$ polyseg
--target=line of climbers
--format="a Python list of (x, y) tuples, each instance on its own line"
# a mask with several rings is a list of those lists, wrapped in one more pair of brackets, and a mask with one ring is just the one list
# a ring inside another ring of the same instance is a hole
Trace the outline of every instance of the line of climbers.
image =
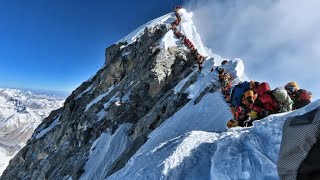
[[(252, 122), (266, 117), (271, 114), (286, 112), (297, 109), (303, 107), (311, 102), (312, 93), (304, 89), (300, 89), (296, 82), (290, 82), (283, 87), (278, 87), (272, 90), (267, 82), (262, 82), (262, 83), (254, 81), (247, 81), (241, 82), (234, 86), (231, 85), (232, 77), (222, 67), (218, 67), (217, 69), (219, 76), (219, 80), (221, 84), (221, 91), (225, 96), (226, 100), (230, 105), (230, 110), (234, 117), (227, 124), (228, 128), (238, 126), (245, 127), (252, 126)], [(229, 61), (223, 61), (222, 64), (223, 65)]]
[(181, 39), (184, 45), (190, 50), (194, 57), (196, 62), (198, 63), (198, 70), (201, 71), (202, 67), (202, 63), (204, 62), (205, 58), (203, 55), (201, 55), (195, 47), (193, 43), (184, 35), (179, 31), (178, 32), (177, 26), (179, 26), (181, 22), (181, 15), (177, 12), (183, 7), (179, 6), (176, 6), (174, 9), (175, 14), (176, 18), (174, 22), (171, 23), (171, 29), (172, 29), (174, 34), (176, 38)]

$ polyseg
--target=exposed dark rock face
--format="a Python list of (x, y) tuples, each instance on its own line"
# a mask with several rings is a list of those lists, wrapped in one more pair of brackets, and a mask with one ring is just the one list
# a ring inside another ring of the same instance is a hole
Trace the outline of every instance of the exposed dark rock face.
[[(77, 179), (81, 176), (93, 142), (104, 132), (109, 131), (114, 132), (122, 123), (132, 123), (132, 128), (128, 131), (128, 135), (133, 143), (122, 154), (104, 174), (110, 175), (123, 167), (130, 158), (144, 143), (147, 139), (148, 134), (188, 102), (186, 94), (180, 93), (175, 94), (173, 89), (180, 81), (191, 73), (194, 60), (190, 52), (175, 48), (166, 50), (160, 47), (159, 41), (168, 30), (166, 25), (158, 25), (149, 29), (145, 29), (144, 33), (138, 40), (131, 44), (120, 43), (106, 49), (106, 59), (105, 66), (97, 72), (95, 76), (76, 89), (65, 102), (64, 107), (52, 112), (37, 129), (25, 147), (12, 160), (0, 179), (66, 179), (70, 177)], [(195, 80), (193, 76), (188, 83)], [(45, 130), (49, 131), (40, 136)]]

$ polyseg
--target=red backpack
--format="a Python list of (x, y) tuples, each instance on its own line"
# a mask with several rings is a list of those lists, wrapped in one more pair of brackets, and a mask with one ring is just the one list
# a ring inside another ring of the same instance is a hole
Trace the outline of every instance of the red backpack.
[(307, 101), (311, 101), (312, 95), (312, 93), (306, 90), (302, 89), (298, 90), (298, 97), (300, 100)]
[(261, 95), (268, 91), (271, 91), (269, 84), (266, 82), (264, 82), (260, 84), (256, 89), (256, 90), (259, 96), (260, 95)]

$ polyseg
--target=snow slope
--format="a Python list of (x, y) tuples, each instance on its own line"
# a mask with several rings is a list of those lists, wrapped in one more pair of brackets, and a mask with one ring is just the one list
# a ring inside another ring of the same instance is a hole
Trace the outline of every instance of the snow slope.
[[(204, 127), (202, 131), (196, 130), (201, 128), (202, 122), (196, 123), (201, 119), (185, 118), (183, 124), (170, 118), (172, 128), (163, 128), (169, 125), (169, 120), (152, 134), (147, 142), (134, 156), (125, 167), (107, 179), (205, 179), (278, 179), (277, 170), (277, 160), (281, 139), (283, 122), (289, 117), (303, 114), (320, 106), (320, 99), (307, 106), (306, 107), (290, 113), (273, 115), (262, 120), (254, 122), (254, 126), (249, 128), (233, 128), (225, 132), (220, 133), (207, 131)], [(169, 131), (174, 133), (179, 125), (190, 124), (195, 129), (182, 134), (180, 129), (174, 138), (163, 138), (155, 135), (166, 135)], [(208, 122), (208, 129), (214, 130), (217, 128)], [(213, 116), (212, 121), (216, 121), (220, 122), (218, 118)], [(215, 95), (208, 95), (203, 101), (208, 98)]]
[[(148, 140), (130, 160), (124, 168), (106, 179), (210, 179), (211, 163), (211, 159), (215, 152), (217, 140), (221, 138), (219, 133), (227, 131), (226, 122), (232, 118), (229, 107), (221, 93), (219, 91), (205, 94), (199, 102), (195, 104), (195, 99), (208, 87), (213, 85), (218, 87), (218, 81), (217, 72), (210, 72), (211, 67), (215, 62), (211, 57), (205, 62), (203, 72), (197, 76), (197, 80), (184, 91), (189, 94), (190, 102), (182, 108), (151, 133)], [(230, 71), (233, 76), (243, 75), (243, 64), (241, 60), (233, 60), (223, 67)], [(177, 85), (175, 89), (175, 93), (181, 93), (181, 88), (189, 77), (189, 76)]]
[(44, 118), (48, 116), (51, 111), (56, 109), (62, 106), (64, 101), (62, 98), (41, 94), (34, 94), (29, 91), (25, 91), (14, 89), (0, 89), (0, 176), (8, 164), (11, 158), (24, 146), (27, 141), (31, 136), (35, 129), (41, 122)]
[[(148, 140), (135, 154), (128, 162), (125, 167), (106, 179), (126, 179), (130, 180), (135, 179), (192, 179), (196, 180), (201, 179), (253, 179), (278, 179), (277, 170), (277, 161), (282, 135), (282, 127), (284, 122), (288, 117), (300, 115), (320, 107), (320, 100), (316, 101), (309, 105), (301, 109), (292, 112), (273, 115), (255, 122), (253, 127), (245, 128), (238, 127), (227, 130), (226, 123), (232, 117), (228, 105), (225, 101), (220, 91), (205, 94), (198, 103), (194, 103), (197, 97), (209, 86), (218, 84), (218, 81), (216, 72), (211, 73), (210, 68), (215, 62), (211, 57), (205, 62), (203, 72), (197, 75), (197, 81), (190, 85), (184, 92), (189, 94), (190, 102), (169, 118), (159, 127), (150, 134)], [(239, 77), (245, 77), (244, 70), (244, 66), (241, 60), (237, 59), (228, 62), (224, 67), (236, 78), (235, 81), (240, 81), (245, 79)], [(181, 88), (190, 76), (188, 76), (175, 87), (175, 93), (181, 93)]]
[(127, 131), (131, 128), (131, 124), (122, 124), (117, 130), (114, 134), (108, 133), (103, 133), (93, 144), (90, 150), (90, 154), (88, 160), (85, 165), (85, 173), (79, 179), (103, 179), (106, 175), (108, 170), (112, 164), (126, 149), (131, 143), (129, 138), (127, 135)]
[[(85, 164), (84, 171), (80, 179), (136, 180), (151, 179), (191, 179), (195, 180), (204, 179), (253, 179), (278, 179), (277, 170), (277, 160), (281, 139), (283, 122), (289, 117), (303, 114), (316, 108), (320, 107), (320, 100), (316, 101), (301, 109), (292, 112), (273, 115), (254, 122), (254, 126), (247, 128), (238, 127), (227, 130), (226, 124), (232, 117), (229, 107), (219, 89), (218, 75), (216, 71), (212, 72), (210, 70), (220, 65), (224, 58), (213, 53), (203, 45), (201, 38), (192, 22), (192, 14), (181, 8), (179, 12), (183, 20), (177, 29), (189, 38), (201, 54), (207, 56), (202, 72), (198, 73), (196, 69), (188, 76), (177, 84), (173, 89), (175, 94), (186, 93), (190, 101), (183, 107), (150, 133), (146, 142), (130, 159), (123, 168), (106, 178), (106, 176), (114, 162), (132, 143), (128, 134), (133, 124), (122, 124), (114, 133), (110, 132), (102, 133), (98, 139), (94, 142), (90, 149), (88, 159)], [(129, 44), (135, 42), (143, 32), (145, 28), (149, 28), (159, 24), (169, 25), (175, 18), (174, 13), (170, 13), (147, 23), (119, 41)], [(248, 79), (245, 74), (245, 67), (242, 59), (235, 59), (222, 66), (234, 77), (234, 83)], [(176, 47), (180, 49), (187, 50), (182, 44), (180, 40), (176, 38), (170, 29), (158, 44), (163, 48)], [(102, 105), (107, 109), (111, 103), (125, 101), (130, 101), (130, 91), (122, 99), (116, 94), (107, 102)], [(114, 86), (87, 104), (85, 111), (89, 110), (92, 106), (107, 96)], [(39, 139), (59, 123), (59, 116), (57, 116), (50, 126), (36, 135)], [(75, 98), (77, 99), (92, 92), (94, 88), (90, 86)], [(107, 114), (106, 110), (102, 110), (96, 114), (100, 121)], [(189, 80), (195, 77), (196, 80), (190, 85)], [(211, 88), (214, 92), (206, 92)]]
[[(180, 31), (188, 37), (202, 53), (209, 56), (205, 62), (203, 72), (197, 75), (197, 81), (189, 86), (184, 92), (189, 94), (190, 102), (169, 118), (159, 127), (150, 134), (148, 140), (135, 154), (129, 161), (126, 166), (106, 179), (179, 179), (278, 179), (277, 170), (277, 159), (281, 140), (283, 123), (289, 117), (303, 114), (320, 106), (320, 100), (316, 101), (309, 105), (303, 108), (292, 112), (273, 115), (254, 122), (254, 127), (244, 128), (239, 127), (230, 129), (226, 129), (226, 123), (231, 117), (229, 108), (220, 92), (209, 93), (205, 94), (199, 102), (195, 104), (195, 99), (209, 86), (218, 85), (216, 72), (210, 73), (211, 66), (217, 66), (224, 60), (219, 55), (213, 54), (204, 47), (198, 34), (192, 23), (192, 14), (188, 13), (184, 10), (179, 10), (183, 18)], [(229, 61), (229, 63), (223, 67), (235, 78), (234, 83), (248, 79), (244, 73), (245, 68), (241, 59)], [(180, 43), (174, 36), (171, 30), (163, 38), (161, 43), (164, 48), (175, 46), (181, 47)], [(181, 93), (182, 88), (190, 77), (196, 74), (195, 71), (179, 83), (175, 88), (175, 93)]]
[[(135, 154), (123, 168), (106, 179), (240, 179), (262, 179), (266, 178), (277, 179), (276, 166), (276, 160), (280, 142), (282, 124), (286, 117), (301, 113), (309, 109), (300, 110), (286, 115), (275, 115), (256, 122), (252, 128), (235, 128), (228, 130), (225, 123), (232, 118), (229, 107), (220, 91), (205, 94), (199, 102), (194, 102), (209, 86), (219, 90), (218, 76), (216, 71), (212, 72), (210, 70), (220, 65), (224, 58), (213, 53), (203, 45), (201, 38), (192, 22), (192, 13), (188, 13), (185, 9), (178, 10), (183, 20), (177, 29), (190, 39), (201, 54), (207, 56), (202, 72), (198, 74), (196, 69), (187, 77), (180, 82), (174, 89), (175, 93), (188, 93), (190, 102), (169, 118), (149, 135), (148, 140)], [(112, 160), (122, 152), (122, 148), (108, 146), (113, 138), (120, 139), (126, 139), (126, 133), (117, 133), (113, 135), (104, 134), (94, 143), (93, 147), (99, 147), (95, 152), (90, 150), (90, 156), (85, 168), (85, 173), (81, 178), (86, 179), (102, 179), (105, 172), (101, 172), (101, 168), (108, 169), (110, 159), (104, 157), (106, 153), (111, 151), (115, 154), (110, 157)], [(245, 74), (245, 68), (242, 59), (231, 60), (223, 66), (234, 79), (234, 83), (248, 79)], [(175, 19), (174, 14), (170, 13), (148, 23), (121, 40), (130, 44), (138, 38), (144, 28), (163, 23), (168, 25)], [(169, 30), (159, 43), (164, 48), (176, 47), (186, 50), (181, 41), (174, 36), (173, 31)], [(186, 88), (182, 88), (192, 76), (196, 76), (197, 80)], [(308, 109), (316, 108), (320, 102), (312, 104)], [(273, 140), (267, 137), (274, 137)]]

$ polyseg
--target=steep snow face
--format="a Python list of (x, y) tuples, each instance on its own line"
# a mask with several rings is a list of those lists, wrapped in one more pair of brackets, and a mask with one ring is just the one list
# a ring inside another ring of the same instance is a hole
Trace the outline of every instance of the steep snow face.
[[(190, 103), (178, 112), (150, 135), (149, 139), (143, 147), (133, 156), (125, 167), (106, 179), (203, 179), (278, 179), (277, 168), (277, 161), (282, 135), (282, 127), (285, 120), (289, 117), (300, 115), (320, 107), (320, 100), (316, 101), (309, 105), (301, 109), (288, 113), (276, 114), (255, 122), (253, 127), (247, 128), (233, 128), (222, 133), (210, 132), (224, 129), (228, 115), (225, 111), (227, 106), (220, 100), (219, 93), (205, 95), (198, 104), (206, 105), (213, 100), (214, 103), (209, 104), (215, 108), (206, 107), (196, 108), (197, 105), (190, 109)], [(209, 118), (205, 118), (210, 112), (213, 114)]]
[(48, 116), (51, 111), (58, 108), (62, 106), (64, 101), (63, 98), (46, 95), (33, 94), (32, 92), (28, 91), (24, 91), (13, 89), (0, 89), (0, 176), (8, 164), (10, 159), (24, 146), (27, 141), (31, 136), (35, 129), (41, 122), (44, 118)]
[(117, 130), (114, 134), (108, 133), (103, 133), (93, 144), (90, 150), (90, 154), (87, 162), (84, 168), (85, 172), (80, 178), (80, 180), (89, 179), (104, 179), (113, 162), (124, 152), (131, 142), (126, 132), (131, 128), (132, 124), (126, 123), (128, 124), (122, 124)]

